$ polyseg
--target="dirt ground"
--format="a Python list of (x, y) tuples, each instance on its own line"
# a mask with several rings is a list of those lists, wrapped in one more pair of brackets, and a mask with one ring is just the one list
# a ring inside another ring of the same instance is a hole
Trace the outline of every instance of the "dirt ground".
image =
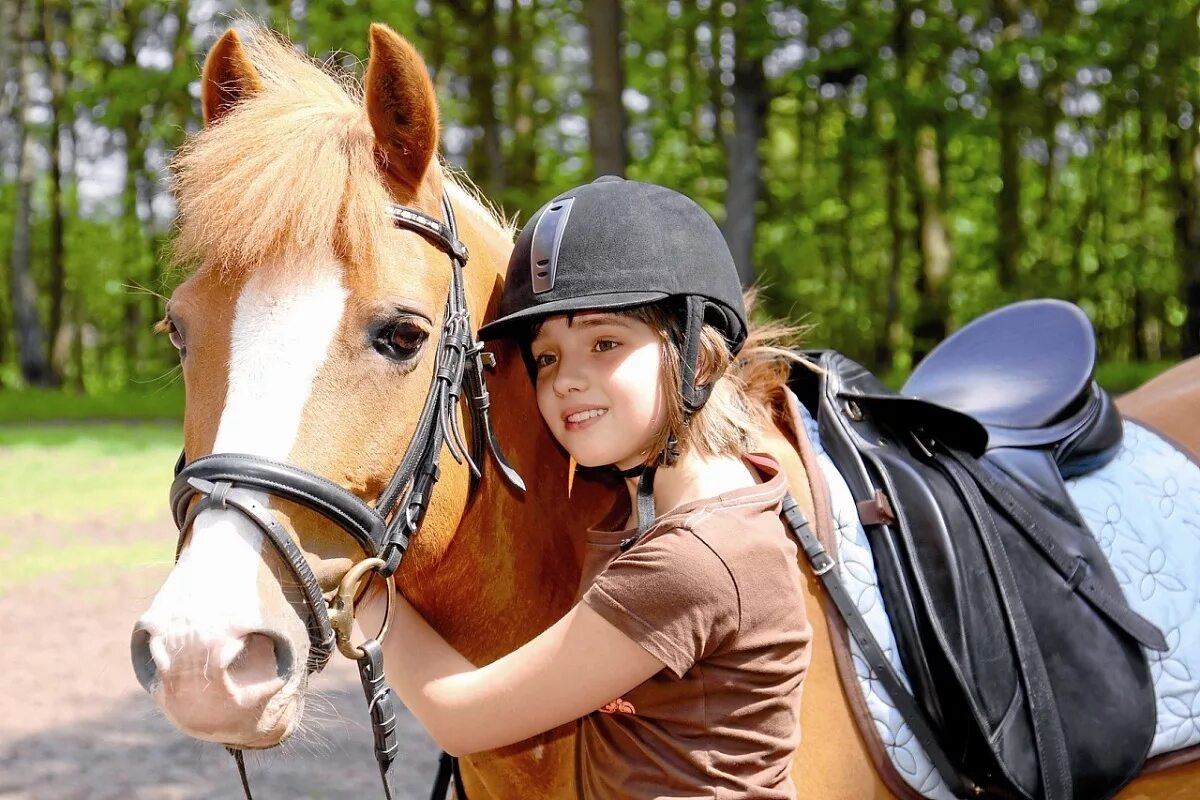
[[(173, 527), (165, 513), (161, 520), (122, 526), (86, 525), (91, 535), (110, 541), (161, 540), (164, 560), (160, 566), (131, 568), (83, 577), (62, 572), (0, 593), (0, 613), (5, 633), (0, 643), (0, 794), (4, 800), (58, 799), (115, 800), (181, 800), (243, 797), (233, 761), (219, 746), (190, 739), (169, 725), (137, 683), (130, 665), (128, 642), (133, 624), (165, 577), (173, 543)], [(247, 757), (247, 766), (256, 800), (291, 798), (382, 798), (365, 703), (353, 663), (336, 655), (326, 672), (316, 678), (307, 713), (309, 732), (281, 749)], [(392, 770), (396, 798), (428, 798), (439, 752), (418, 724), (401, 708), (402, 753)], [(34, 520), (21, 520), (16, 531), (12, 520), (0, 520), (0, 530), (53, 540), (55, 534)]]

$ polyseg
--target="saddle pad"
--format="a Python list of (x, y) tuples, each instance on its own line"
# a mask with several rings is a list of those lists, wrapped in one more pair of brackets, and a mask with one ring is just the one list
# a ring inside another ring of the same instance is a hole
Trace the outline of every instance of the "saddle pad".
[[(1069, 492), (1113, 568), (1131, 608), (1161, 628), (1171, 649), (1165, 653), (1146, 652), (1154, 682), (1157, 717), (1156, 733), (1148, 757), (1200, 744), (1200, 466), (1149, 430), (1126, 419), (1123, 445), (1117, 456), (1102, 469), (1066, 482)], [(792, 398), (824, 473), (829, 490), (837, 538), (839, 575), (869, 628), (901, 678), (908, 685), (882, 601), (869, 544), (848, 487), (823, 448), (816, 422), (801, 403)], [(932, 800), (953, 800), (953, 796), (878, 681), (873, 679), (855, 641), (849, 640), (856, 673), (879, 738), (899, 775), (918, 793)]]

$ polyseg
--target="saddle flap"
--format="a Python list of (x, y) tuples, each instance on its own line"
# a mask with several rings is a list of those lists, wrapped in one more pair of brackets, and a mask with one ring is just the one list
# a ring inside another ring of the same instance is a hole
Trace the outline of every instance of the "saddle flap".
[[(837, 396), (844, 404), (844, 412), (852, 419), (868, 416), (881, 428), (894, 435), (915, 434), (925, 441), (931, 438), (941, 441), (957, 449), (979, 456), (987, 450), (989, 439), (988, 430), (975, 419), (961, 412), (922, 399), (891, 394), (871, 394), (849, 391), (838, 392)], [(924, 448), (922, 442), (907, 442)]]

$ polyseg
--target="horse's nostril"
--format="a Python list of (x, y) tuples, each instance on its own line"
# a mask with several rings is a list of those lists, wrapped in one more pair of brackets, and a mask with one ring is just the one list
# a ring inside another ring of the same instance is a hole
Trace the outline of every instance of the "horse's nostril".
[(131, 639), (131, 658), (134, 671), (139, 682), (145, 690), (150, 691), (158, 676), (158, 668), (153, 657), (150, 645), (151, 633), (138, 625), (134, 630)]
[(291, 647), (283, 637), (271, 633), (257, 632), (243, 636), (241, 649), (228, 666), (228, 674), (233, 681), (243, 686), (249, 686), (279, 679), (286, 681), (290, 678), (293, 671), (293, 657)]

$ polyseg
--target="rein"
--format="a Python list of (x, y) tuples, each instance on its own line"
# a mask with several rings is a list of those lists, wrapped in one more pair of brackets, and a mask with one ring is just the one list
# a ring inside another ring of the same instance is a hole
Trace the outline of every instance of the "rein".
[[(362, 578), (374, 571), (387, 580), (389, 595), (387, 615), (391, 616), (394, 575), (427, 510), (432, 491), (440, 475), (439, 458), (443, 446), (472, 472), (470, 495), (477, 489), (487, 448), (506, 481), (523, 492), (525, 483), (501, 453), (490, 419), (490, 399), (484, 378), (484, 366), (494, 366), (494, 359), (473, 336), (462, 273), (470, 254), (459, 238), (454, 214), (447, 195), (442, 196), (443, 223), (413, 208), (388, 203), (386, 210), (396, 227), (418, 233), (450, 257), (451, 281), (432, 382), (411, 441), (392, 477), (373, 507), (334, 482), (289, 464), (249, 454), (223, 453), (203, 456), (189, 463), (181, 451), (170, 493), (171, 511), (180, 534), (176, 558), (197, 515), (206, 509), (230, 509), (242, 514), (267, 537), (290, 570), (307, 606), (310, 652), (306, 667), (309, 675), (322, 671), (335, 647), (357, 663), (370, 713), (377, 760), (386, 798), (392, 798), (388, 772), (399, 748), (391, 691), (383, 672), (381, 642), (388, 628), (356, 647), (350, 644), (353, 599)], [(367, 554), (345, 577), (330, 608), (305, 557), (283, 525), (260, 499), (261, 493), (295, 502), (333, 522)], [(465, 396), (472, 420), (469, 450), (456, 408)], [(231, 748), (247, 800), (252, 800), (241, 748)]]

